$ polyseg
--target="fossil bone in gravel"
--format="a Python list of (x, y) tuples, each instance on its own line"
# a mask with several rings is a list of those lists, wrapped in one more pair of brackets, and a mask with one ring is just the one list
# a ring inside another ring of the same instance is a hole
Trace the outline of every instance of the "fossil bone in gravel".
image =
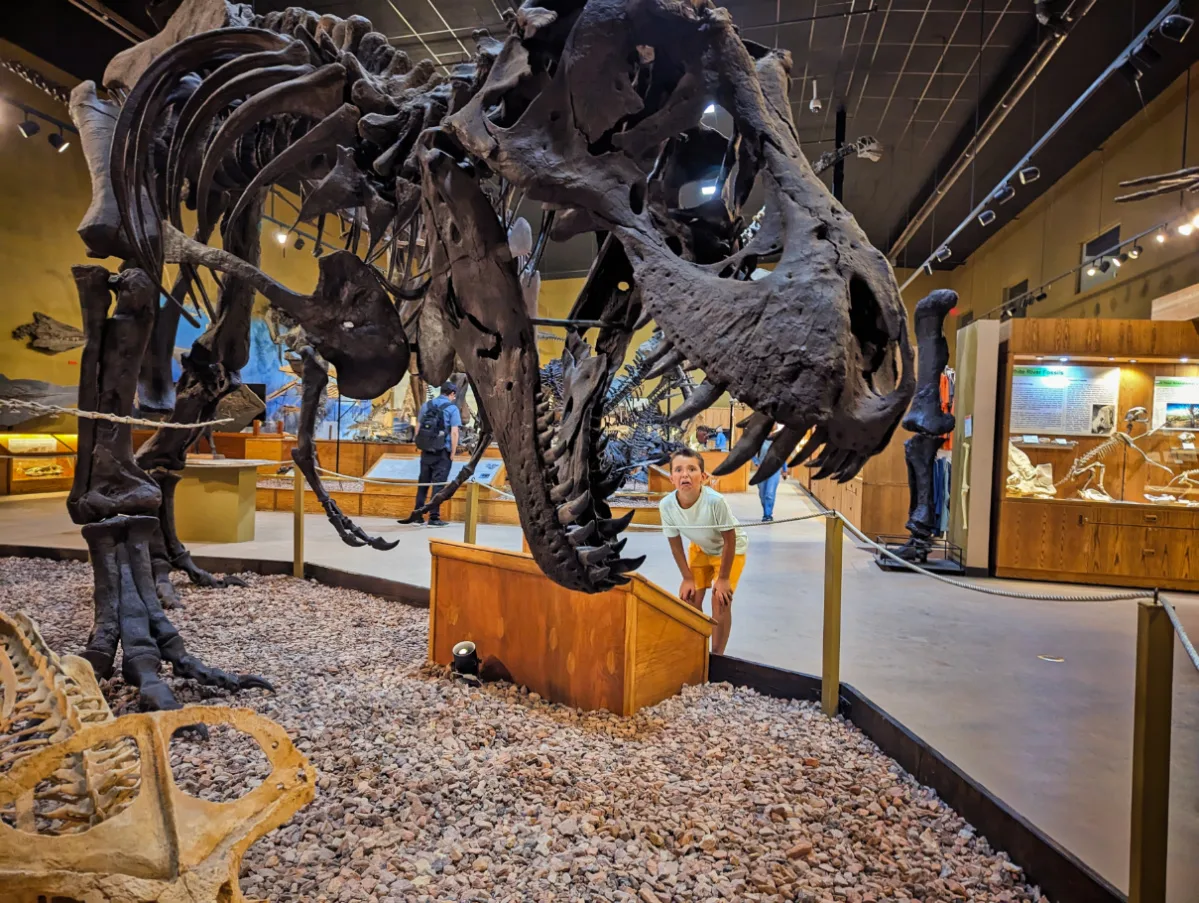
[[(238, 879), (242, 856), (257, 839), (285, 822), (314, 797), (316, 773), (278, 725), (247, 710), (208, 706), (113, 718), (88, 662), (75, 656), (56, 656), (28, 617), (0, 613), (0, 888), (9, 903), (35, 903), (49, 899), (136, 901), (140, 903), (220, 903), (242, 899)], [(269, 761), (270, 773), (257, 788), (227, 803), (196, 798), (176, 787), (167, 748), (180, 727), (230, 725), (252, 738)]]

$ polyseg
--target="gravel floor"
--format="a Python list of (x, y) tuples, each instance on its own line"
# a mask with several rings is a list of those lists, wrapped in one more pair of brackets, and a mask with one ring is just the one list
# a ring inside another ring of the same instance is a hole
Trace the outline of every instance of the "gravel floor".
[[(575, 712), (503, 684), (473, 690), (422, 664), (426, 651), (426, 613), (362, 594), (293, 580), (248, 575), (248, 588), (224, 590), (183, 589), (186, 610), (171, 613), (193, 652), (221, 668), (260, 672), (279, 688), (278, 696), (249, 691), (235, 700), (281, 722), (320, 772), (318, 798), (288, 824), (257, 843), (244, 861), (242, 887), (247, 896), (280, 901), (700, 901), (1039, 901), (1017, 867), (848, 724), (824, 720), (813, 705), (778, 701), (722, 684), (692, 689), (632, 718)], [(25, 610), (39, 622), (50, 645), (62, 652), (78, 651), (90, 627), (91, 576), (86, 565), (0, 558), (0, 608)], [(216, 800), (257, 784), (266, 763), (254, 744), (215, 734), (208, 744), (178, 738), (172, 746), (176, 778), (190, 792)], [(227, 701), (193, 685), (175, 683), (183, 702)], [(118, 677), (104, 688), (118, 711), (133, 699)]]

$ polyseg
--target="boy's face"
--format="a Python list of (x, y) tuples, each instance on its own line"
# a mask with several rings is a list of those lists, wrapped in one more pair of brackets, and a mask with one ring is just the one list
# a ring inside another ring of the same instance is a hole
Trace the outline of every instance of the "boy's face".
[(706, 476), (703, 472), (698, 461), (692, 457), (684, 456), (676, 456), (671, 463), (671, 481), (675, 489), (686, 495), (690, 495), (699, 491), (703, 484)]

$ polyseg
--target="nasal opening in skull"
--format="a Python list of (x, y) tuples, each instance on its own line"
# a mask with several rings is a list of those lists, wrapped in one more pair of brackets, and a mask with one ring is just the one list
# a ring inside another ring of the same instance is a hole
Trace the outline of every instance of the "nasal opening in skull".
[(856, 274), (849, 279), (849, 315), (851, 332), (860, 347), (863, 375), (868, 383), (873, 383), (873, 378), (885, 360), (888, 346), (888, 336), (881, 306), (874, 292), (866, 281)]

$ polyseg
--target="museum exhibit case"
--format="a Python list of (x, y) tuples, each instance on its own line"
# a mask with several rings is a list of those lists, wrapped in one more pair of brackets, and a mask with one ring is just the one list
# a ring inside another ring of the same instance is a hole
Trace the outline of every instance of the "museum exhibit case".
[(60, 492), (69, 489), (75, 474), (77, 435), (40, 433), (0, 433), (0, 451), (4, 459), (0, 471), (0, 495), (15, 495), (46, 492)]
[(1189, 322), (1018, 319), (1010, 322), (1007, 340), (1002, 343), (999, 412), (1003, 420), (996, 447), (995, 488), (994, 571), (997, 576), (1189, 590), (1199, 589), (1199, 559), (1194, 552), (1199, 521), (1199, 336)]

